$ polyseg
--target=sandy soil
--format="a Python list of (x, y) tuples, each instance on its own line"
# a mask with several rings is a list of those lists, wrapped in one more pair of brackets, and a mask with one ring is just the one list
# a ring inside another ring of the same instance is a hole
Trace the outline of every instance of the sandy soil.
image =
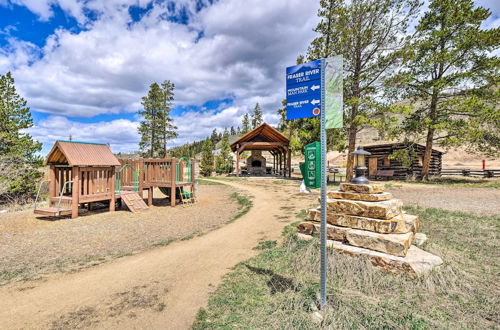
[(36, 217), (31, 210), (9, 213), (0, 215), (0, 284), (13, 280), (39, 277), (41, 274), (62, 271), (75, 270), (104, 262), (117, 257), (138, 252), (160, 243), (180, 239), (211, 230), (231, 220), (238, 211), (238, 204), (229, 197), (235, 190), (227, 186), (217, 185), (199, 185), (199, 198), (198, 204), (188, 207), (170, 207), (167, 201), (159, 191), (155, 193), (154, 206), (147, 212), (134, 214), (125, 209), (112, 213), (105, 209), (88, 212), (80, 212), (81, 216), (77, 219), (63, 218), (56, 219)]
[(459, 211), (481, 215), (500, 215), (500, 189), (490, 188), (473, 188), (451, 187), (421, 184), (404, 184), (398, 183), (385, 190), (392, 192), (395, 198), (403, 199), (404, 205), (438, 208), (453, 211)]
[[(298, 182), (272, 179), (256, 179), (251, 182), (235, 181), (228, 182), (232, 187), (245, 190), (253, 196), (254, 206), (248, 213), (232, 223), (193, 239), (175, 242), (165, 247), (160, 247), (135, 255), (122, 258), (75, 273), (53, 274), (42, 280), (8, 284), (0, 288), (0, 324), (7, 329), (28, 329), (41, 328), (64, 329), (68, 328), (145, 329), (186, 329), (190, 327), (199, 308), (205, 305), (210, 294), (220, 282), (222, 276), (230, 271), (230, 267), (258, 253), (253, 248), (262, 240), (279, 240), (284, 226), (297, 219), (295, 215), (301, 210), (314, 205), (318, 194), (306, 196), (298, 195)], [(225, 208), (218, 211), (224, 214)]]

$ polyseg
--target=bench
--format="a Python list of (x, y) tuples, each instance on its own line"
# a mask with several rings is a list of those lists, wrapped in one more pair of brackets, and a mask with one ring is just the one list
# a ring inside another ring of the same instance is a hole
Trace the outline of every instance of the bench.
[(387, 178), (393, 177), (394, 175), (394, 170), (377, 170), (375, 177), (378, 179)]

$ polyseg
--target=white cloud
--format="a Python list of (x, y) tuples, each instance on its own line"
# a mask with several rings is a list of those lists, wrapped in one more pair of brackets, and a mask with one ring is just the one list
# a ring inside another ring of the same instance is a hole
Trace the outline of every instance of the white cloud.
[(48, 152), (56, 140), (68, 140), (70, 136), (75, 141), (81, 141), (101, 143), (109, 143), (114, 152), (125, 152), (137, 149), (139, 138), (137, 132), (137, 123), (128, 120), (120, 119), (107, 122), (87, 123), (82, 123), (70, 120), (61, 116), (51, 116), (41, 121), (34, 127), (28, 130), (30, 134), (44, 145), (43, 153)]
[[(175, 143), (203, 138), (215, 127), (220, 128), (241, 125), (240, 118), (258, 102), (262, 105), (266, 120), (277, 122), (276, 112), (284, 95), (284, 67), (294, 64), (297, 55), (304, 52), (315, 35), (312, 30), (319, 20), (316, 15), (318, 4), (300, 0), (253, 1), (239, 0), (221, 0), (197, 12), (195, 0), (176, 1), (175, 11), (161, 3), (155, 3), (152, 9), (137, 22), (133, 22), (128, 11), (128, 5), (146, 7), (149, 1), (135, 0), (86, 1), (70, 0), (38, 0), (34, 1), (14, 0), (24, 4), (43, 19), (49, 19), (53, 14), (52, 7), (56, 4), (86, 27), (79, 33), (58, 29), (48, 39), (42, 48), (16, 40), (11, 40), (9, 49), (0, 50), (0, 71), (12, 70), (19, 91), (28, 101), (31, 109), (55, 115), (42, 123), (32, 131), (35, 137), (45, 140), (43, 127), (49, 123), (60, 123), (64, 116), (83, 117), (122, 112), (136, 112), (140, 107), (140, 100), (151, 82), (169, 79), (176, 85), (175, 105), (201, 105), (209, 100), (228, 98), (234, 99), (232, 105), (215, 111), (207, 110), (201, 113), (189, 112), (175, 119), (182, 135)], [(70, 121), (66, 123), (82, 132), (93, 131), (92, 139), (107, 142), (114, 139), (111, 131), (100, 130), (101, 138), (95, 133), (98, 126), (108, 127), (106, 123), (86, 124)], [(163, 16), (177, 15), (184, 7), (190, 18), (189, 24), (185, 25), (165, 20)], [(83, 13), (85, 9), (99, 13), (97, 21), (87, 21)], [(114, 121), (110, 125), (124, 124)]]

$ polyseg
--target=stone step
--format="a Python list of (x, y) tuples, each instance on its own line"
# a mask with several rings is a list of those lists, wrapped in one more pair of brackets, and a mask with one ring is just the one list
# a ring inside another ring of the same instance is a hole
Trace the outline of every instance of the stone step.
[(327, 199), (327, 209), (328, 213), (360, 216), (372, 218), (385, 219), (391, 219), (398, 215), (402, 214), (402, 201), (398, 199), (393, 199), (385, 201), (370, 202), (341, 199)]
[[(327, 238), (332, 240), (341, 241), (347, 244), (385, 253), (397, 256), (405, 256), (413, 241), (414, 233), (412, 232), (401, 234), (383, 234), (362, 230), (336, 226), (328, 224), (327, 227)], [(299, 233), (312, 235), (320, 233), (320, 224), (311, 222), (302, 222), (297, 227)]]
[[(327, 246), (345, 254), (363, 256), (368, 258), (374, 266), (379, 267), (384, 271), (392, 273), (398, 273), (409, 272), (415, 274), (423, 274), (440, 265), (443, 263), (442, 259), (438, 256), (432, 254), (413, 245), (409, 248), (405, 257), (396, 256), (359, 247), (348, 245), (338, 241), (328, 240)], [(298, 238), (304, 240), (311, 240), (315, 238), (312, 236), (298, 233)]]
[(340, 190), (344, 192), (364, 193), (369, 194), (381, 193), (385, 191), (385, 187), (383, 185), (379, 184), (361, 184), (345, 183), (341, 183), (340, 186)]
[[(329, 224), (346, 227), (371, 231), (384, 234), (395, 233), (401, 233), (416, 232), (419, 227), (420, 220), (418, 216), (403, 213), (391, 219), (380, 219), (347, 215), (327, 213), (327, 221)], [(320, 209), (309, 209), (307, 215), (307, 220), (319, 222), (321, 217), (321, 213)]]
[(363, 193), (345, 192), (338, 190), (334, 191), (328, 191), (327, 196), (331, 199), (345, 199), (349, 200), (372, 201), (384, 201), (389, 200), (393, 198), (393, 194), (386, 192), (370, 194), (372, 193)]

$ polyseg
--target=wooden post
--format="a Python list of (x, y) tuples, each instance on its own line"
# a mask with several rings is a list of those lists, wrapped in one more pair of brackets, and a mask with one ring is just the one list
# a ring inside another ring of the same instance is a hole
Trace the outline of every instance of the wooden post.
[(148, 206), (152, 206), (153, 204), (153, 191), (154, 187), (150, 186), (148, 189)]
[(236, 153), (237, 153), (236, 168), (236, 176), (239, 177), (240, 173), (240, 157), (239, 144), (237, 144), (237, 148)]
[(52, 204), (52, 200), (50, 200), (54, 197), (56, 197), (56, 183), (57, 185), (56, 178), (55, 165), (51, 165), (50, 167), (49, 174), (49, 181), (50, 179), (49, 188), (49, 208)]
[(191, 161), (191, 185), (192, 199), (193, 197), (193, 200), (196, 195), (197, 191), (196, 192), (197, 187), (195, 171), (196, 170), (195, 163), (196, 165), (196, 160), (194, 157)]
[(283, 163), (284, 167), (283, 176), (286, 177), (287, 175), (287, 163), (288, 165), (287, 153), (285, 149), (283, 154), (284, 156)]
[(109, 188), (111, 193), (110, 206), (109, 210), (111, 212), (115, 211), (116, 196), (115, 192), (116, 188), (116, 174), (115, 167), (111, 167), (110, 173), (111, 175), (111, 179), (110, 186)]
[(172, 158), (171, 163), (171, 168), (172, 172), (171, 177), (171, 199), (170, 203), (172, 207), (175, 207), (176, 203), (176, 170), (177, 166), (176, 165), (177, 161), (176, 158)]
[(291, 151), (288, 147), (288, 177), (291, 177)]
[(138, 191), (141, 198), (143, 197), (144, 184), (145, 176), (144, 162), (145, 161), (141, 160), (137, 162), (139, 163), (134, 163), (134, 170), (136, 169), (135, 166), (138, 166), (139, 173), (138, 178), (139, 181), (138, 186)]
[(73, 180), (72, 187), (72, 213), (71, 218), (73, 219), (78, 217), (79, 196), (80, 187), (79, 182), (79, 168), (77, 167), (72, 167), (72, 182)]

